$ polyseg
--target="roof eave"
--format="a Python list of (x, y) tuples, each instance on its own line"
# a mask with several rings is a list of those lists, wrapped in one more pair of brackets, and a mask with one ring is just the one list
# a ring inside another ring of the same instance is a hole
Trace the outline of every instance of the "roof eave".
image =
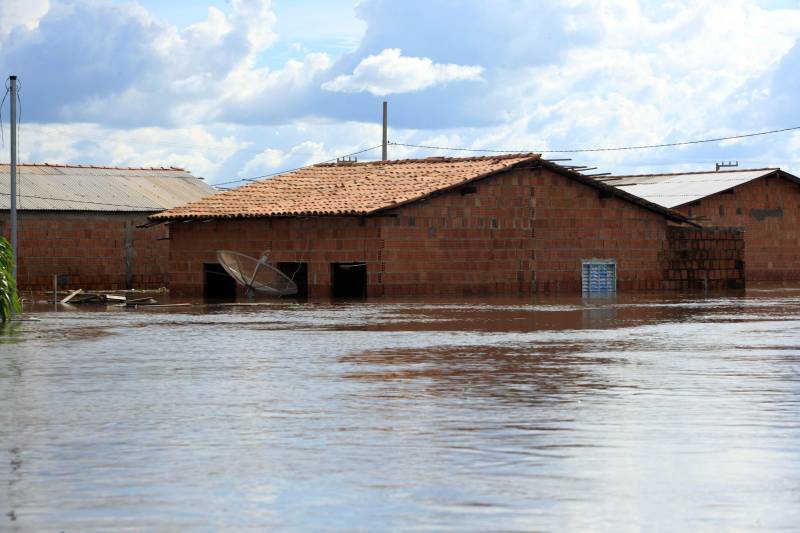
[(697, 227), (702, 227), (675, 210), (668, 208), (627, 192), (623, 190), (596, 180), (546, 160), (541, 161), (542, 166), (560, 174), (574, 179), (579, 182), (624, 200), (635, 204), (641, 207), (657, 213), (672, 221), (691, 225)]
[(776, 176), (782, 177), (796, 184), (800, 185), (800, 178), (778, 168), (774, 169), (754, 169), (757, 170), (770, 170), (772, 171), (742, 182), (720, 191), (715, 192), (701, 197), (694, 200), (690, 200), (674, 206), (672, 209), (678, 209), (676, 208), (686, 207), (695, 202), (703, 200), (722, 193), (729, 190), (748, 184), (756, 180)]
[(455, 190), (475, 182), (485, 179), (507, 172), (524, 168), (531, 163), (536, 164), (541, 161), (541, 155), (535, 155), (512, 164), (508, 166), (475, 176), (452, 185), (435, 190), (411, 199), (396, 203), (396, 204), (379, 208), (368, 212), (366, 216), (371, 216), (380, 214), (421, 201), (423, 201), (429, 198)]

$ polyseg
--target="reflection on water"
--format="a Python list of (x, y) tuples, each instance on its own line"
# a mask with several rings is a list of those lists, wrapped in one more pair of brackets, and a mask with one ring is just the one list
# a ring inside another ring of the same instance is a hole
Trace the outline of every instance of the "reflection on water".
[(691, 299), (657, 295), (613, 299), (543, 298), (529, 301), (298, 303), (107, 312), (40, 310), (41, 321), (18, 324), (0, 336), (0, 527), (12, 531), (357, 530), (449, 529), (454, 530), (794, 530), (800, 520), (800, 291), (764, 291)]

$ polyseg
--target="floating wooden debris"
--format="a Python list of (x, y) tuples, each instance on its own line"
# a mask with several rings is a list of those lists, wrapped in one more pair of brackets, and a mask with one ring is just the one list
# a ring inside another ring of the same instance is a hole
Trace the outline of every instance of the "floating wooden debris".
[(104, 293), (86, 292), (81, 289), (70, 292), (68, 296), (59, 301), (60, 304), (70, 304), (81, 305), (85, 304), (112, 305), (125, 305), (127, 301), (126, 297), (123, 295)]
[(59, 303), (64, 304), (68, 303), (71, 300), (76, 296), (82, 293), (83, 291), (82, 289), (78, 289), (74, 291), (73, 291), (67, 296), (61, 300), (60, 301)]
[(74, 304), (78, 305), (85, 304), (101, 304), (105, 303), (102, 295), (94, 293), (81, 292), (75, 297), (69, 301), (70, 304)]
[[(159, 304), (158, 300), (150, 296), (141, 296), (142, 291), (124, 291), (118, 291), (125, 294), (102, 292), (87, 292), (81, 289), (66, 292), (66, 297), (54, 300), (57, 303), (68, 306), (73, 304), (76, 305), (91, 304), (125, 308), (150, 307), (154, 306), (159, 307), (187, 306), (192, 304), (187, 303), (173, 304)], [(57, 298), (65, 293), (64, 291), (59, 291)], [(130, 297), (135, 295), (138, 297)]]

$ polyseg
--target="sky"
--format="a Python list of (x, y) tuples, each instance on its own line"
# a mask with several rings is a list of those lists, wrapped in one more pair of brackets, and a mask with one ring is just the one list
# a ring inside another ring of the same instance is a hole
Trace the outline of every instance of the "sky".
[[(21, 116), (19, 155), (20, 161), (128, 166), (180, 166), (216, 184), (227, 185), (379, 146), (381, 139), (381, 105), (389, 101), (390, 142), (478, 150), (537, 151), (616, 174), (714, 169), (715, 161), (739, 161), (742, 167), (779, 166), (800, 175), (800, 131), (729, 141), (660, 149), (562, 154), (547, 151), (657, 144), (718, 137), (800, 126), (800, 0), (558, 0), (403, 0), (138, 0), (0, 0), (0, 74), (19, 76)], [(478, 155), (482, 152), (390, 146), (389, 158)], [(4, 134), (0, 160), (8, 161), (9, 107), (7, 99), (1, 116)], [(358, 154), (361, 161), (380, 158), (379, 148)]]

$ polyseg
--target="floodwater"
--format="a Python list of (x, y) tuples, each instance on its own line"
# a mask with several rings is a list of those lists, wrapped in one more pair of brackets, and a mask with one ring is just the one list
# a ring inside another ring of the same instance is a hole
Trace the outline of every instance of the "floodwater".
[(775, 531), (800, 529), (800, 291), (781, 289), (711, 296), (643, 295), (594, 300), (573, 297), (511, 301), (312, 303), (279, 302), (256, 306), (104, 311), (33, 309), (40, 321), (18, 323), (0, 336), (0, 531), (363, 531), (402, 530), (509, 531), (644, 530)]

